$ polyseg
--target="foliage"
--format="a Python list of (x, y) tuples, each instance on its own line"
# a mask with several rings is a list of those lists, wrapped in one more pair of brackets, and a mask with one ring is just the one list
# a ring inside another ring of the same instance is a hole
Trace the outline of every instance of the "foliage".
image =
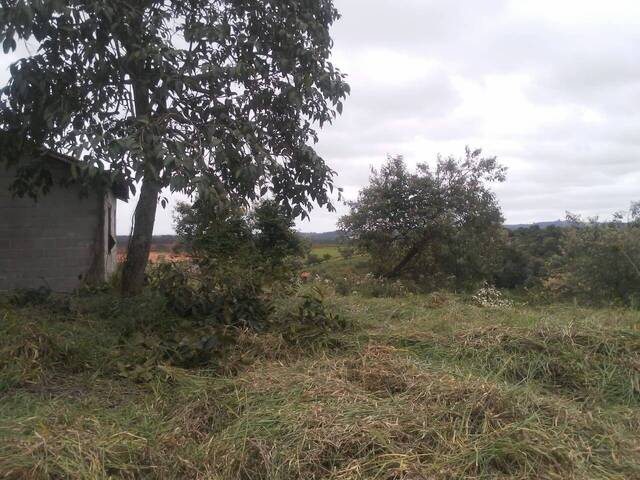
[(573, 223), (573, 227), (567, 229), (562, 240), (562, 255), (555, 258), (551, 265), (551, 274), (546, 283), (547, 288), (562, 296), (572, 296), (588, 302), (601, 302), (616, 301), (624, 304), (637, 306), (640, 302), (640, 213), (638, 204), (633, 204), (626, 223), (624, 214), (618, 212), (612, 221), (601, 222), (596, 218), (585, 221), (578, 216), (569, 215), (568, 219)]
[(388, 279), (374, 275), (370, 273), (363, 276), (351, 275), (340, 278), (336, 278), (333, 284), (337, 293), (344, 295), (354, 295), (377, 298), (394, 297), (402, 297), (414, 292), (416, 287), (409, 282), (398, 279)]
[(277, 327), (287, 342), (297, 345), (302, 345), (321, 342), (328, 340), (328, 335), (345, 330), (350, 326), (349, 322), (342, 316), (333, 312), (326, 304), (325, 297), (321, 289), (314, 288), (310, 291), (302, 292), (293, 305), (288, 305), (288, 309), (278, 314), (280, 318), (275, 321)]
[(270, 301), (264, 291), (264, 279), (257, 271), (250, 275), (240, 266), (235, 267), (228, 263), (219, 265), (213, 269), (185, 263), (161, 263), (153, 266), (150, 272), (150, 285), (166, 297), (170, 309), (181, 316), (199, 319), (213, 325), (229, 325), (262, 329), (266, 323), (271, 311)]
[(293, 206), (295, 216), (311, 207), (311, 199), (323, 205), (330, 201), (325, 190), (332, 185), (332, 171), (307, 143), (317, 137), (313, 126), (332, 121), (349, 90), (340, 71), (328, 61), (332, 44), (328, 29), (340, 17), (331, 0), (311, 1), (292, 0), (234, 2), (209, 0), (153, 2), (132, 2), (120, 0), (27, 1), (8, 0), (0, 12), (0, 35), (5, 53), (16, 50), (18, 41), (37, 41), (37, 51), (10, 66), (11, 81), (0, 91), (0, 129), (11, 134), (2, 138), (2, 160), (21, 165), (20, 175), (40, 182), (18, 182), (15, 187), (45, 187), (50, 177), (40, 174), (47, 166), (41, 162), (29, 163), (34, 152), (23, 151), (26, 142), (71, 154), (102, 171), (107, 164), (112, 174), (133, 188), (141, 178), (188, 194), (197, 188), (213, 199), (222, 199), (229, 193), (252, 199), (270, 189), (276, 199)]
[(282, 266), (287, 258), (303, 256), (307, 250), (307, 246), (298, 233), (294, 230), (295, 226), (294, 218), (275, 201), (261, 201), (250, 213), (248, 221), (254, 236), (254, 242), (258, 255), (273, 267)]
[(10, 302), (15, 306), (40, 305), (44, 305), (51, 299), (52, 291), (46, 287), (40, 287), (36, 289), (20, 289), (13, 292), (10, 297)]
[(180, 328), (176, 326), (171, 330), (163, 332), (148, 331), (144, 333), (138, 332), (129, 340), (133, 351), (117, 361), (117, 371), (119, 376), (135, 382), (150, 382), (157, 376), (162, 365), (170, 365), (187, 369), (202, 368), (208, 368), (212, 370), (222, 370), (233, 349), (237, 344), (239, 334), (237, 330), (231, 327), (216, 325), (194, 325), (190, 323), (186, 328)]
[(342, 258), (347, 259), (351, 258), (352, 257), (356, 254), (356, 250), (351, 245), (347, 245), (341, 244), (339, 248), (339, 252)]
[(75, 296), (70, 299), (81, 316), (88, 315), (92, 316), (114, 328), (120, 336), (127, 339), (143, 332), (170, 332), (181, 320), (177, 314), (169, 308), (167, 299), (158, 292), (148, 288), (142, 294), (135, 297), (123, 297), (114, 295), (115, 287), (114, 289), (90, 295)]
[(264, 200), (248, 210), (233, 204), (220, 205), (212, 204), (203, 197), (196, 199), (193, 205), (178, 204), (175, 214), (175, 224), (176, 232), (182, 244), (201, 268), (211, 269), (228, 262), (241, 264), (253, 270), (264, 271), (273, 279), (290, 277), (293, 270), (297, 267), (296, 258), (305, 255), (305, 244), (294, 229), (295, 223), (291, 214), (284, 208), (272, 200)]
[(500, 288), (539, 287), (550, 274), (549, 266), (555, 257), (561, 255), (562, 249), (563, 228), (552, 226), (544, 228), (533, 226), (527, 228), (523, 228), (508, 232), (508, 237), (505, 243), (499, 249), (498, 260), (493, 280), (496, 286)]
[(376, 272), (388, 276), (407, 275), (423, 281), (429, 280), (437, 287), (452, 282), (457, 285), (487, 277), (492, 271), (495, 247), (502, 241), (502, 215), (494, 195), (486, 186), (486, 182), (503, 181), (505, 177), (505, 168), (499, 165), (495, 158), (483, 158), (480, 150), (473, 151), (467, 148), (464, 159), (438, 157), (435, 169), (431, 169), (427, 164), (420, 164), (413, 173), (408, 170), (402, 157), (390, 157), (386, 165), (379, 171), (373, 171), (369, 185), (360, 192), (358, 200), (350, 204), (351, 212), (340, 220), (340, 225), (348, 240), (370, 255)]
[(266, 289), (270, 288), (284, 293), (291, 285), (299, 265), (299, 258), (304, 252), (304, 244), (293, 229), (294, 224), (292, 216), (283, 208), (273, 201), (263, 201), (249, 211), (233, 204), (219, 205), (213, 204), (204, 197), (199, 197), (193, 205), (179, 204), (176, 210), (176, 232), (183, 246), (191, 256), (191, 262), (182, 264), (167, 264), (154, 267), (152, 285), (166, 296), (173, 311), (183, 315), (207, 318), (212, 323), (259, 328), (264, 327), (271, 312), (271, 299)]
[(211, 204), (203, 198), (198, 198), (192, 205), (185, 203), (178, 204), (174, 213), (174, 226), (181, 247), (193, 258), (197, 261), (207, 258), (214, 260), (224, 260), (237, 257), (242, 259), (251, 249), (251, 232), (246, 220), (242, 209), (234, 205), (217, 206)]
[(317, 254), (312, 252), (311, 252), (307, 255), (306, 264), (310, 266), (315, 265), (322, 263), (325, 259)]
[(314, 245), (309, 251), (306, 258), (306, 264), (310, 266), (317, 265), (331, 260), (337, 257), (338, 252), (336, 247), (332, 246), (320, 246)]

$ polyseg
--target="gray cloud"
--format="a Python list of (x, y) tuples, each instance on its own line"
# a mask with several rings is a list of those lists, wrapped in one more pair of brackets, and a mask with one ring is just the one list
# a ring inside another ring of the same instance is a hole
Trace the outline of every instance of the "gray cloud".
[[(318, 150), (339, 175), (336, 182), (345, 188), (345, 197), (352, 200), (367, 181), (371, 166), (379, 166), (388, 154), (404, 154), (409, 163), (432, 161), (438, 153), (460, 155), (467, 143), (497, 157), (510, 168), (507, 182), (495, 187), (508, 221), (514, 223), (561, 218), (567, 210), (592, 215), (604, 215), (626, 207), (632, 199), (639, 198), (640, 116), (640, 64), (637, 60), (637, 47), (640, 43), (640, 4), (631, 0), (575, 0), (526, 2), (521, 0), (334, 0), (343, 17), (333, 30), (335, 64), (348, 74), (353, 93), (345, 105), (344, 114), (321, 132)], [(332, 229), (346, 207), (339, 205), (337, 214), (315, 209), (311, 222), (300, 223), (300, 229), (320, 231)], [(156, 233), (171, 231), (171, 211), (159, 212)], [(133, 204), (121, 208), (120, 229), (127, 231)], [(8, 58), (0, 57), (0, 81), (5, 80)]]
[[(480, 146), (510, 167), (508, 182), (495, 188), (509, 222), (520, 222), (561, 218), (566, 210), (603, 215), (625, 207), (638, 195), (640, 143), (636, 140), (640, 125), (636, 106), (640, 100), (640, 69), (636, 49), (640, 35), (640, 17), (628, 13), (630, 2), (612, 1), (601, 16), (602, 3), (582, 2), (580, 9), (556, 9), (551, 2), (547, 11), (524, 11), (518, 1), (471, 2), (338, 0), (337, 4), (345, 16), (335, 30), (336, 57), (346, 72), (355, 71), (351, 78), (354, 94), (345, 107), (346, 115), (321, 136), (319, 149), (340, 174), (339, 180), (354, 194), (368, 179), (369, 166), (382, 164), (387, 153), (404, 154), (410, 163), (433, 160), (437, 152), (460, 154), (465, 144)], [(331, 228), (331, 217), (322, 214), (315, 229)], [(367, 81), (361, 65), (365, 64), (370, 75), (383, 76), (387, 81)], [(375, 99), (387, 95), (387, 100), (375, 105)], [(367, 60), (378, 57), (379, 65)]]

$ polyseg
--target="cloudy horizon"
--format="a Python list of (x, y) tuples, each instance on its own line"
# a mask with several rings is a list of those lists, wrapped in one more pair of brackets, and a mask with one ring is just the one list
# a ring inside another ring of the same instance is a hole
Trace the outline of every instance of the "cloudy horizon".
[[(625, 0), (599, 1), (453, 0), (334, 0), (343, 18), (333, 27), (334, 62), (347, 76), (353, 92), (346, 102), (343, 115), (322, 131), (316, 149), (337, 173), (336, 182), (347, 200), (355, 199), (359, 190), (367, 183), (371, 167), (379, 167), (389, 155), (403, 155), (409, 164), (434, 161), (438, 154), (462, 156), (466, 144), (498, 159), (509, 168), (507, 181), (494, 187), (508, 224), (561, 219), (568, 210), (588, 216), (604, 216), (628, 207), (631, 201), (640, 199), (636, 186), (640, 183), (640, 143), (636, 139), (640, 126), (640, 115), (635, 106), (640, 102), (640, 67), (636, 46), (640, 44), (640, 2)], [(348, 210), (340, 203), (336, 213), (316, 208), (308, 221), (298, 223), (300, 231), (333, 231), (338, 218)], [(172, 233), (172, 206), (180, 197), (171, 197), (169, 209), (159, 209), (155, 234)], [(135, 202), (119, 205), (118, 232), (128, 233)], [(11, 54), (0, 59), (0, 84), (6, 81)]]
[[(416, 0), (394, 1), (336, 0), (343, 17), (334, 29), (336, 63), (348, 74), (353, 93), (346, 103), (344, 115), (321, 134), (318, 150), (338, 173), (338, 183), (345, 188), (345, 197), (353, 200), (368, 178), (370, 166), (379, 167), (389, 155), (403, 154), (408, 163), (433, 162), (438, 154), (461, 156), (467, 144), (499, 159), (509, 170), (506, 183), (494, 186), (508, 224), (562, 219), (567, 211), (602, 217), (627, 207), (638, 196), (640, 143), (636, 141), (640, 118), (634, 106), (640, 99), (640, 65), (635, 47), (640, 39), (640, 2), (622, 1), (601, 2), (564, 0), (531, 2), (502, 0), (441, 2)], [(315, 211), (310, 222), (298, 225), (305, 231), (331, 231), (344, 206), (337, 215)]]

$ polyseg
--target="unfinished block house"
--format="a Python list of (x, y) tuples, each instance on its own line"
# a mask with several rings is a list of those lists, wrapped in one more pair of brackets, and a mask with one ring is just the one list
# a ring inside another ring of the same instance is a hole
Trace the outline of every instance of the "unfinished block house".
[(47, 153), (44, 160), (55, 184), (50, 191), (36, 200), (27, 197), (19, 198), (12, 195), (10, 187), (14, 179), (14, 171), (0, 169), (0, 290), (8, 290), (45, 287), (57, 292), (69, 292), (86, 283), (99, 283), (107, 280), (116, 268), (116, 237), (115, 224), (117, 199), (127, 200), (126, 189), (114, 187), (98, 187), (86, 189), (83, 196), (79, 185), (59, 186), (62, 180), (69, 179), (71, 169), (76, 159), (54, 153)]

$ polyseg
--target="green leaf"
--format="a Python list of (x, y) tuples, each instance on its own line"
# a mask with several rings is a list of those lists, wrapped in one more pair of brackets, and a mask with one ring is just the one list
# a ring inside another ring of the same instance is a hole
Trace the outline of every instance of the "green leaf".
[(4, 41), (3, 42), (3, 52), (6, 54), (10, 52), (11, 51), (15, 51), (15, 50), (17, 46), (15, 40), (11, 37), (6, 37)]

